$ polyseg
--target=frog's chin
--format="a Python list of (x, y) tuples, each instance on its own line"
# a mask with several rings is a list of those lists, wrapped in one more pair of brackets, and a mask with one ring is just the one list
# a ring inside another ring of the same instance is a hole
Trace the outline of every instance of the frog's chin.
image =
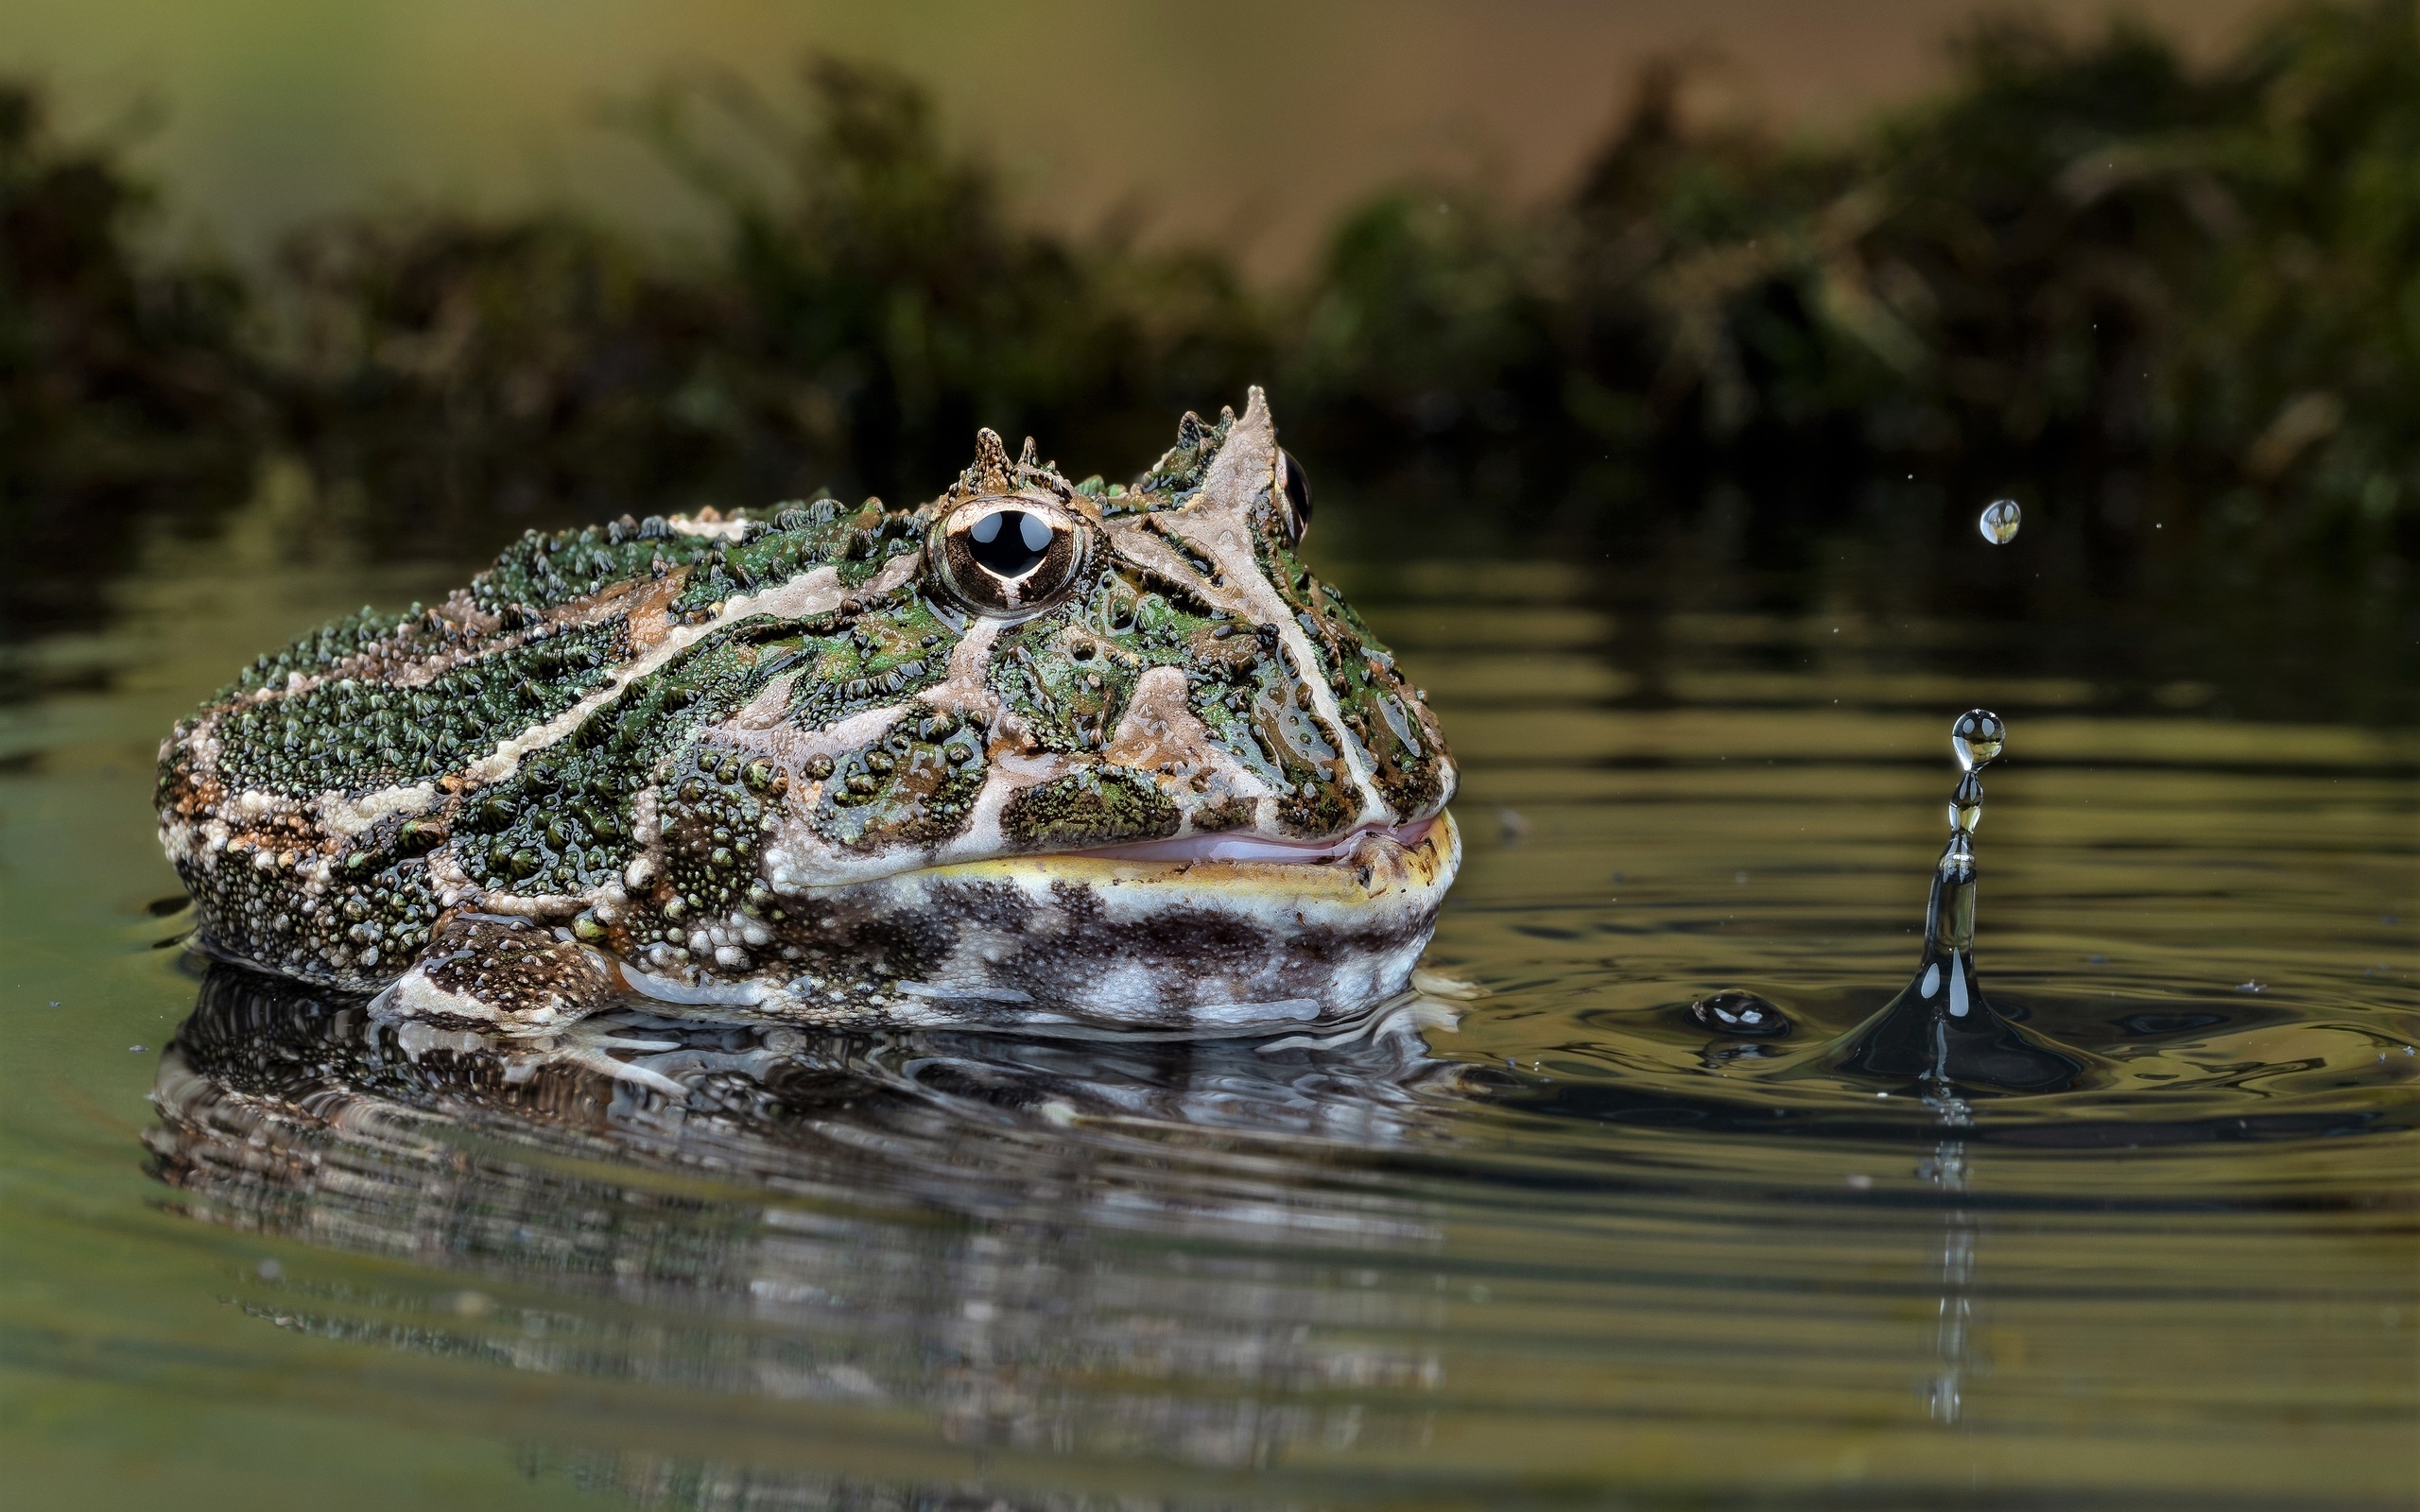
[(920, 966), (919, 978), (898, 988), (947, 1020), (1036, 1026), (1053, 1022), (1182, 1032), (1248, 1032), (1355, 1010), (1405, 990), (1460, 862), (1460, 834), (1443, 814), (1414, 826), (1364, 829), (1324, 846), (1276, 845), (1232, 835), (1202, 837), (1225, 848), (1182, 842), (993, 858), (905, 873), (851, 889), (850, 906), (890, 921), (924, 921), (954, 944)]

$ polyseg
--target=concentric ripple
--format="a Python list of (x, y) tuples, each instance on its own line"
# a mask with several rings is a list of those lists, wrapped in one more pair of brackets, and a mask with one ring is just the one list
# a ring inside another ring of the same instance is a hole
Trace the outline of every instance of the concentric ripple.
[[(1465, 868), (1430, 956), (1441, 990), (1315, 1033), (1197, 1043), (934, 1034), (839, 1038), (631, 1010), (598, 1027), (663, 1081), (636, 1086), (579, 1058), (414, 1041), (335, 999), (184, 959), (145, 798), (156, 731), (224, 664), (343, 605), (405, 601), (427, 585), (173, 557), (133, 586), (115, 639), (40, 649), (53, 692), (0, 714), (0, 1048), (14, 1074), (0, 1114), (0, 1456), (28, 1504), (782, 1507), (2382, 1507), (2411, 1504), (2420, 1394), (2420, 1070), (2413, 855), (2420, 750), (2408, 730), (2222, 718), (2224, 666), (2158, 674), (2042, 660), (2010, 626), (1729, 609), (1757, 585), (1713, 578), (1656, 602), (1612, 568), (1460, 562), (1358, 575), (1354, 594), (1429, 692), (1464, 764)], [(1980, 704), (2009, 722), (1978, 852), (1977, 984), (1998, 1012), (2077, 1064), (2059, 1091), (1944, 1088), (1856, 1070), (1844, 1049), (1916, 972), (1948, 778), (1946, 721)]]

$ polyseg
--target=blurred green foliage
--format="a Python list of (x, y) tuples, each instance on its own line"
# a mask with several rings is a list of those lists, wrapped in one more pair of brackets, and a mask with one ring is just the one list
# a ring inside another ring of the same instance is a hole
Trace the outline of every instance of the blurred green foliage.
[[(1996, 22), (1962, 40), (1954, 87), (1842, 144), (1795, 148), (1756, 134), (1685, 130), (1672, 70), (1649, 73), (1631, 114), (1569, 201), (1526, 217), (1432, 194), (1399, 193), (1361, 213), (1339, 236), (1314, 297), (1297, 369), (1322, 413), (1352, 417), (1372, 443), (1384, 424), (1471, 452), (1515, 446), (1553, 478), (1560, 459), (1587, 455), (1656, 476), (1721, 473), (1762, 484), (1916, 472), (2035, 480), (2106, 477), (2162, 495), (2173, 527), (2345, 562), (2412, 555), (2420, 537), (2420, 28), (2408, 0), (2293, 11), (2217, 69), (2195, 74), (2157, 37), (2124, 25), (2082, 44), (2028, 23)], [(2152, 528), (2153, 510), (2129, 495), (2103, 511), (2116, 538)]]
[(715, 211), (714, 244), (682, 253), (567, 215), (487, 220), (431, 210), (357, 215), (301, 229), (253, 287), (209, 265), (142, 262), (128, 248), (144, 195), (104, 153), (50, 142), (23, 90), (0, 112), (0, 524), (49, 552), (86, 524), (222, 501), (261, 447), (301, 457), (391, 543), (485, 545), (528, 523), (836, 490), (923, 497), (963, 463), (974, 425), (1035, 436), (1077, 464), (1141, 465), (1177, 415), (1270, 382), (1294, 445), (1401, 511), (1454, 500), (1464, 533), (1575, 535), (1728, 496), (1815, 523), (1875, 509), (1876, 480), (1926, 479), (1938, 531), (1969, 531), (1979, 490), (2019, 485), (2073, 497), (2072, 554), (2117, 561), (2197, 541), (2235, 563), (2290, 560), (2313, 580), (2396, 592), (2420, 540), (2420, 16), (2410, 0), (2294, 9), (2213, 68), (2190, 69), (2158, 36), (2123, 25), (2081, 42), (2012, 20), (1966, 35), (1946, 90), (1842, 139), (1815, 145), (1686, 120), (1681, 73), (1656, 66), (1575, 191), (1546, 207), (1509, 208), (1464, 185), (1402, 187), (1349, 215), (1305, 288), (1252, 291), (1220, 255), (1034, 230), (1012, 216), (991, 168), (948, 150), (921, 91), (885, 72), (818, 60), (797, 101), (770, 101), (729, 81), (663, 89), (630, 115)]
[(734, 82), (663, 91), (646, 102), (634, 122), (717, 211), (722, 242), (708, 258), (683, 261), (595, 226), (558, 217), (498, 224), (427, 213), (307, 227), (286, 245), (276, 295), (296, 318), (280, 364), (293, 436), (326, 475), (361, 483), (374, 497), (417, 499), (411, 525), (477, 531), (499, 514), (591, 517), (834, 490), (923, 497), (965, 465), (976, 426), (1046, 437), (1075, 456), (1154, 455), (1180, 412), (1230, 394), (1275, 362), (1263, 313), (1223, 262), (1205, 254), (1143, 252), (1114, 239), (1086, 244), (1015, 225), (988, 169), (945, 151), (927, 99), (905, 79), (823, 59), (805, 73), (807, 111), (796, 118)]
[(62, 145), (48, 129), (38, 95), (22, 87), (0, 85), (0, 635), (20, 625), (76, 618), (86, 612), (95, 581), (124, 562), (135, 540), (129, 523), (146, 517), (206, 518), (244, 495), (268, 417), (244, 325), (247, 293), (229, 271), (199, 259), (151, 266), (130, 250), (150, 198), (104, 150)]

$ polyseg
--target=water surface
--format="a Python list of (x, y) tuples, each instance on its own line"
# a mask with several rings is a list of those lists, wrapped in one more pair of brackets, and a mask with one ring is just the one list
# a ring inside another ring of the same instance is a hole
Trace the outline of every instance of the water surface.
[[(940, 1034), (838, 1037), (635, 1020), (685, 1104), (579, 1072), (406, 1050), (346, 1002), (199, 965), (147, 816), (152, 752), (170, 721), (251, 654), (330, 612), (436, 594), (459, 570), (293, 561), (247, 520), (218, 542), (160, 544), (118, 594), (109, 632), (21, 647), (0, 747), (0, 1436), (13, 1505), (467, 1506), (2403, 1506), (2420, 1492), (2414, 882), (2420, 739), (2319, 673), (2265, 702), (2232, 650), (2101, 654), (1991, 612), (1881, 614), (1737, 578), (1642, 604), (1608, 562), (1505, 560), (1334, 566), (1431, 696), (1464, 763), (1467, 861), (1430, 961), (1486, 995), (1406, 1001), (1334, 1042), (1109, 1043)], [(2011, 749), (1991, 773), (1977, 959), (1993, 1002), (2088, 1068), (2063, 1092), (1968, 1095), (1955, 1118), (1909, 1085), (1837, 1074), (1818, 1055), (1907, 984), (1950, 784), (1949, 717), (1979, 703), (2009, 718)], [(1722, 988), (1759, 992), (1793, 1019), (1787, 1040), (1734, 1040), (1696, 1025), (1685, 1005)]]

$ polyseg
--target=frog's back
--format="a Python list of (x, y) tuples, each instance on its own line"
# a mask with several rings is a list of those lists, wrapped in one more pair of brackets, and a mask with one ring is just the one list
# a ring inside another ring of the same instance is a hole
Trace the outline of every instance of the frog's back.
[(676, 737), (679, 713), (739, 688), (711, 654), (735, 604), (773, 590), (832, 604), (919, 549), (923, 516), (821, 501), (750, 515), (634, 520), (524, 538), (444, 603), (387, 614), (366, 608), (262, 657), (181, 725), (163, 747), (158, 797), (164, 846), (199, 903), (209, 947), (301, 979), (367, 989), (386, 980), (418, 949), (462, 884), (533, 896), (532, 883), (566, 895), (611, 884), (636, 852), (631, 801)]

